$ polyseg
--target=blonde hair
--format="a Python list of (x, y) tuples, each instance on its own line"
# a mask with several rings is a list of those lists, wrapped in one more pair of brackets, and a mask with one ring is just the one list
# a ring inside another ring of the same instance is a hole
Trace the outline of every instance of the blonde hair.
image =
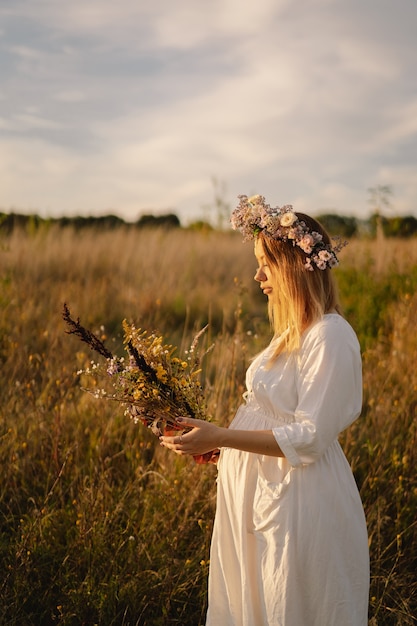
[[(261, 231), (257, 237), (257, 242), (261, 243), (265, 257), (271, 271), (271, 280), (273, 284), (273, 290), (269, 300), (268, 309), (269, 317), (274, 333), (274, 338), (279, 338), (271, 360), (275, 360), (282, 352), (292, 352), (299, 349), (303, 332), (326, 313), (333, 312), (341, 313), (334, 277), (330, 268), (322, 270), (315, 268), (312, 272), (305, 269), (306, 255), (298, 246), (293, 246), (291, 241), (280, 241), (269, 236)], [(310, 229), (321, 234), (325, 243), (330, 243), (330, 237), (320, 223), (305, 214), (297, 213), (297, 217), (305, 222)]]

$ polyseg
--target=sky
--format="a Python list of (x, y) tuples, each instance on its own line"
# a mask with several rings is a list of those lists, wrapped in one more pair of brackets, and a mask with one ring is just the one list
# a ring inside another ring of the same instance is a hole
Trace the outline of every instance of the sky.
[(386, 215), (417, 214), (417, 0), (136, 0), (0, 0), (0, 211), (38, 214), (47, 217), (115, 214), (130, 222), (145, 214), (176, 213), (183, 224), (199, 219), (216, 219), (216, 197), (233, 209), (239, 194), (262, 194), (272, 206), (292, 204), (296, 210), (313, 214), (332, 213), (367, 218), (373, 210), (368, 189), (388, 185), (392, 192)]

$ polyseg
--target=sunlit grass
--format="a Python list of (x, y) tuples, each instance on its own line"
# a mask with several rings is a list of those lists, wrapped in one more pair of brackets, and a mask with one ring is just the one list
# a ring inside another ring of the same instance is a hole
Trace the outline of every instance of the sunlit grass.
[[(139, 326), (164, 333), (168, 341), (187, 346), (195, 331), (210, 323), (205, 341), (216, 346), (207, 358), (205, 374), (211, 413), (219, 423), (228, 424), (244, 390), (244, 374), (251, 357), (270, 339), (264, 298), (253, 281), (255, 265), (250, 246), (234, 234), (122, 229), (113, 232), (75, 231), (50, 228), (31, 235), (19, 232), (0, 240), (0, 470), (2, 476), (0, 498), (0, 552), (2, 576), (0, 584), (0, 622), (8, 625), (89, 624), (199, 625), (204, 623), (209, 546), (215, 503), (215, 467), (198, 465), (162, 450), (151, 433), (127, 420), (121, 408), (81, 393), (75, 374), (93, 355), (74, 338), (67, 335), (60, 315), (64, 300), (85, 324), (106, 335), (113, 351), (120, 350), (122, 318), (135, 321)], [(352, 242), (342, 253), (343, 264), (336, 270), (345, 312), (358, 333), (364, 354), (364, 407), (362, 417), (344, 434), (341, 440), (358, 482), (368, 520), (372, 567), (370, 624), (416, 624), (417, 560), (416, 397), (417, 245), (412, 241), (386, 241), (382, 249), (370, 241)]]

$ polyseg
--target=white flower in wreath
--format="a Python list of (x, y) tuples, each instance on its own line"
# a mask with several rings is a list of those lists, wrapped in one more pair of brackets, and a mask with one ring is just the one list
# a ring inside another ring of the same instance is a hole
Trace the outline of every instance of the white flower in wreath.
[(326, 268), (327, 262), (319, 257), (317, 255), (314, 259), (316, 266), (321, 270), (325, 270)]
[(298, 219), (294, 212), (290, 211), (286, 211), (280, 218), (280, 225), (283, 227), (291, 227), (297, 220)]
[(332, 253), (327, 250), (322, 250), (318, 252), (318, 255), (320, 259), (326, 262), (330, 261), (333, 255), (332, 254)]
[(315, 244), (313, 236), (309, 233), (306, 233), (297, 243), (297, 245), (307, 254), (311, 254), (313, 250), (314, 244)]

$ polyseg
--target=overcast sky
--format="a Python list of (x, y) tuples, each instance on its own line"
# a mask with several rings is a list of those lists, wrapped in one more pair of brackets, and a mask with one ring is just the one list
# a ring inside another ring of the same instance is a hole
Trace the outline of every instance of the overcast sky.
[(215, 178), (226, 202), (235, 205), (237, 194), (261, 193), (271, 205), (293, 204), (296, 209), (314, 214), (324, 211), (366, 217), (371, 213), (367, 188), (389, 184), (393, 190), (391, 214), (417, 214), (417, 0), (0, 0), (0, 210), (39, 213), (44, 216), (116, 214), (133, 221), (143, 213), (175, 212), (184, 223), (208, 216), (208, 206), (213, 205)]

